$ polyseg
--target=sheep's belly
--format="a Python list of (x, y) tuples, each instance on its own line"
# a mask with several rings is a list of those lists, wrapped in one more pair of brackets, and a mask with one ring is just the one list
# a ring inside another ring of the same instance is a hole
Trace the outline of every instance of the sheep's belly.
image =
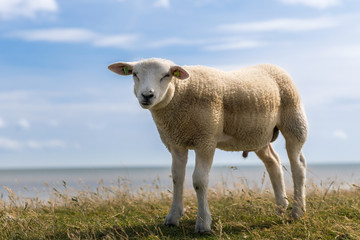
[(217, 148), (218, 148), (225, 151), (256, 151), (266, 146), (271, 140), (271, 134), (264, 134), (264, 136), (250, 136), (244, 139), (245, 138), (236, 138), (227, 134), (223, 133), (221, 137), (218, 140), (217, 144)]

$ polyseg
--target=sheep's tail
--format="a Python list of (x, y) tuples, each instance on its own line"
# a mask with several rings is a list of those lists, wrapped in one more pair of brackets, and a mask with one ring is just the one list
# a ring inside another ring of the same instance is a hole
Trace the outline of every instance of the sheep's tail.
[[(279, 134), (279, 130), (275, 125), (275, 128), (273, 130), (273, 135), (271, 141), (272, 142), (274, 142), (277, 138)], [(248, 156), (249, 151), (243, 151), (242, 156), (243, 158), (247, 158)]]

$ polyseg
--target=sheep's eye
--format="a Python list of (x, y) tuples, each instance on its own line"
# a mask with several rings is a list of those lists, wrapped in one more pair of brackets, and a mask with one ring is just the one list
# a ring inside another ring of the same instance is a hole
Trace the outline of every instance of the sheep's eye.
[(133, 78), (135, 82), (139, 82), (140, 81), (138, 75), (137, 74), (133, 72), (132, 76), (133, 74)]
[(168, 77), (170, 77), (170, 74), (168, 74), (164, 75), (161, 79), (162, 80)]

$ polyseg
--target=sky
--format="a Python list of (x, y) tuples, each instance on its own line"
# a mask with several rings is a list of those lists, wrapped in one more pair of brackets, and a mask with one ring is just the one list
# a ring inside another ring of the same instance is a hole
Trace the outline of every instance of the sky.
[[(0, 168), (75, 167), (94, 167), (169, 166), (171, 162), (170, 154), (162, 144), (149, 111), (140, 107), (133, 93), (133, 82), (131, 77), (121, 77), (109, 71), (106, 66), (117, 61), (136, 61), (152, 57), (167, 58), (180, 65), (205, 65), (225, 70), (233, 70), (252, 65), (263, 63), (277, 64), (286, 69), (293, 78), (301, 94), (309, 122), (310, 132), (303, 150), (309, 164), (359, 163), (360, 103), (360, 2), (356, 0), (224, 0), (74, 0), (70, 1), (48, 0), (0, 0)], [(261, 163), (252, 152), (245, 161), (238, 152), (225, 152), (217, 150), (214, 165), (252, 165)], [(284, 164), (288, 164), (283, 138), (273, 144)], [(189, 154), (189, 165), (194, 164), (194, 153)]]

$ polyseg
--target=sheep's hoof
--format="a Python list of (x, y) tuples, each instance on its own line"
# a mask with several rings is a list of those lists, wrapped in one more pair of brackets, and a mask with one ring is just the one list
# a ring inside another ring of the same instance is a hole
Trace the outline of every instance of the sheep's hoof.
[(166, 221), (165, 219), (164, 225), (170, 227), (179, 227), (179, 222), (174, 222)]
[(170, 223), (164, 222), (164, 225), (168, 227), (179, 227), (179, 224), (174, 223)]
[(179, 220), (176, 220), (172, 219), (172, 216), (168, 215), (165, 219), (164, 225), (166, 226), (173, 227), (179, 227)]
[(284, 201), (280, 201), (276, 203), (277, 207), (276, 205), (276, 210), (279, 214), (283, 214), (285, 213), (289, 203), (287, 199), (285, 198), (282, 200)]
[(299, 207), (293, 207), (291, 214), (292, 214), (292, 217), (296, 220), (300, 219), (304, 214), (305, 211), (301, 208)]
[(205, 231), (195, 231), (195, 233), (202, 235), (213, 235), (214, 234), (212, 230), (207, 230)]
[(211, 225), (211, 220), (210, 223), (206, 223), (203, 221), (197, 221), (195, 227), (195, 233), (206, 234), (210, 234), (212, 233), (210, 225)]
[(210, 227), (208, 228), (203, 228), (203, 229), (199, 227), (196, 225), (195, 228), (195, 233), (204, 234), (204, 235), (211, 234), (212, 234), (212, 231)]
[(179, 222), (180, 218), (184, 215), (184, 211), (183, 208), (175, 208), (173, 206), (168, 214), (165, 219), (164, 225), (169, 226), (174, 226), (179, 227)]
[(281, 206), (276, 206), (276, 210), (277, 214), (280, 214), (281, 215), (285, 213), (286, 212), (286, 208), (285, 208)]

